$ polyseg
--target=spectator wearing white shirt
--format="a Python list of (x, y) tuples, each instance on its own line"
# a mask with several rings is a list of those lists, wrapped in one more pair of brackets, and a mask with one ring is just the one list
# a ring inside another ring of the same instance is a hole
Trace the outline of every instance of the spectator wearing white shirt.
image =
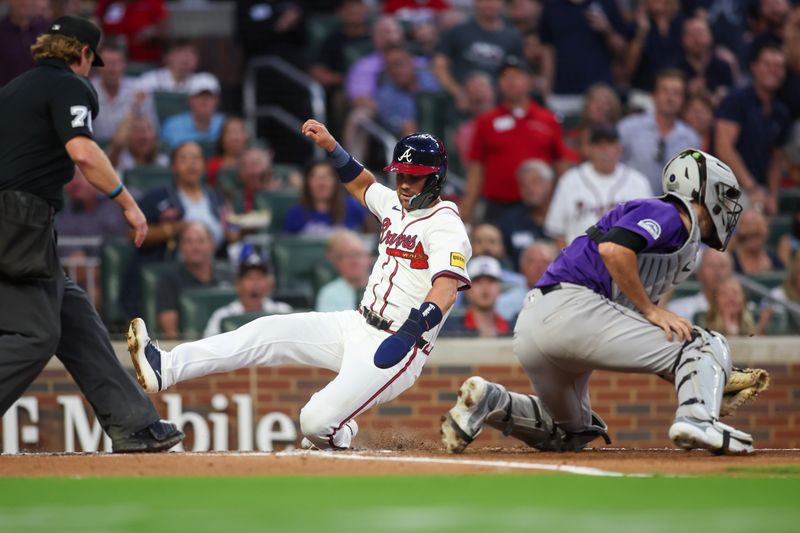
[(189, 93), (189, 81), (195, 73), (199, 63), (199, 55), (197, 49), (186, 40), (177, 40), (170, 44), (164, 58), (165, 67), (146, 72), (138, 78), (138, 88), (148, 93), (159, 91), (168, 92)]
[(152, 99), (148, 98), (136, 97), (139, 90), (138, 81), (134, 78), (125, 76), (127, 61), (124, 49), (120, 46), (110, 43), (105, 43), (100, 49), (104, 62), (103, 68), (97, 69), (97, 75), (92, 78), (92, 83), (96, 91), (101, 112), (93, 122), (93, 132), (98, 142), (105, 143), (110, 141), (125, 118), (131, 113), (138, 115), (146, 115), (152, 119), (156, 118)]
[(251, 253), (240, 263), (236, 283), (236, 290), (238, 294), (238, 299), (218, 309), (212, 314), (204, 331), (204, 338), (221, 333), (221, 322), (226, 318), (253, 312), (263, 312), (269, 314), (287, 314), (293, 311), (292, 307), (286, 303), (274, 301), (270, 297), (275, 285), (274, 275), (270, 271), (268, 265), (255, 253)]
[(618, 203), (653, 196), (652, 190), (646, 177), (638, 171), (620, 162), (622, 148), (616, 128), (611, 125), (597, 125), (592, 128), (586, 150), (588, 161), (565, 172), (558, 183), (545, 222), (545, 231), (556, 243), (559, 248), (566, 246), (575, 238), (581, 235), (605, 213), (614, 208)]
[(700, 265), (696, 273), (697, 280), (701, 283), (701, 290), (693, 295), (675, 299), (668, 302), (666, 306), (668, 310), (688, 320), (693, 322), (696, 314), (702, 312), (707, 312), (709, 308), (709, 302), (719, 282), (733, 276), (733, 263), (729, 254), (706, 248), (703, 254)]

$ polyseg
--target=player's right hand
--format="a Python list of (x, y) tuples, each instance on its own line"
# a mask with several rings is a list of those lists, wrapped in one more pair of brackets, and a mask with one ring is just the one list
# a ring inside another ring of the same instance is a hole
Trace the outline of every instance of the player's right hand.
[(125, 209), (123, 209), (123, 214), (132, 231), (132, 240), (137, 248), (141, 246), (147, 234), (148, 228), (146, 219), (138, 205), (134, 204), (133, 206)]
[(303, 125), (301, 130), (304, 136), (308, 137), (327, 152), (332, 152), (336, 147), (337, 142), (327, 129), (325, 125), (313, 119), (308, 119)]
[(673, 338), (673, 331), (677, 334), (678, 340), (685, 341), (691, 339), (692, 331), (692, 326), (689, 321), (663, 308), (654, 305), (648, 312), (644, 313), (645, 318), (650, 322), (664, 330), (668, 341), (672, 342)]

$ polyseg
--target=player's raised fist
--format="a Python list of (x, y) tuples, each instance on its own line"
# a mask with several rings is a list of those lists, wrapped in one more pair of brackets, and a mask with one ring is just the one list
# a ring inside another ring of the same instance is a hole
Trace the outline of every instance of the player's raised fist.
[(302, 134), (314, 141), (319, 146), (328, 152), (332, 151), (335, 149), (337, 142), (327, 129), (325, 125), (313, 119), (309, 119), (302, 125)]

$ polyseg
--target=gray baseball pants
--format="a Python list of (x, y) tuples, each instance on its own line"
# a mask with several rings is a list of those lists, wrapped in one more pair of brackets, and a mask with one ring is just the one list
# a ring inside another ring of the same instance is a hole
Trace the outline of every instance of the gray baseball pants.
[(581, 431), (591, 425), (591, 406), (588, 391), (588, 382), (593, 371), (598, 369), (629, 373), (652, 373), (673, 381), (674, 365), (684, 343), (674, 336), (672, 342), (668, 341), (664, 331), (649, 322), (640, 314), (617, 304), (587, 288), (569, 283), (561, 283), (562, 288), (545, 294), (538, 288), (528, 293), (524, 306), (517, 320), (514, 333), (514, 352), (524, 368), (538, 395), (560, 427), (569, 432)]

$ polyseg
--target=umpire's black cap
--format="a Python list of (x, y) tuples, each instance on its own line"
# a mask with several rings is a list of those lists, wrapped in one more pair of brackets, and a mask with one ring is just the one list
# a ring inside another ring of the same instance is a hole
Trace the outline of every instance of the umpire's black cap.
[(80, 42), (89, 46), (95, 56), (91, 66), (103, 67), (104, 63), (97, 50), (98, 49), (101, 36), (101, 32), (98, 27), (87, 19), (73, 16), (61, 16), (53, 22), (47, 32), (49, 34), (55, 34), (73, 37)]

